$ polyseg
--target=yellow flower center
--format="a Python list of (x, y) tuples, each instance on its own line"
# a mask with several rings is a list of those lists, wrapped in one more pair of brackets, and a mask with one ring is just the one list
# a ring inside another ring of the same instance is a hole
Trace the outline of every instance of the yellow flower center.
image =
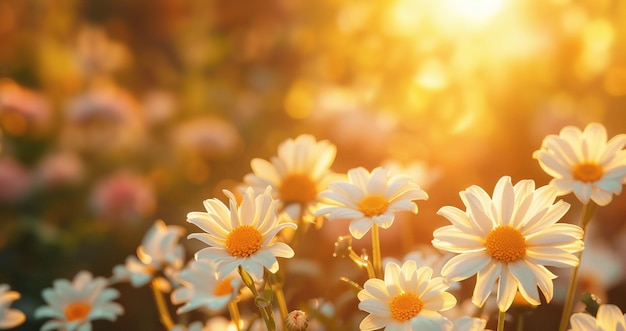
[(225, 245), (229, 253), (233, 256), (240, 258), (248, 257), (256, 252), (260, 249), (263, 239), (262, 234), (255, 228), (249, 225), (241, 225), (234, 228), (227, 236)]
[(520, 231), (509, 226), (499, 226), (490, 231), (485, 240), (485, 245), (487, 249), (487, 253), (494, 258), (505, 263), (516, 261), (524, 257), (526, 253), (526, 242), (525, 238)]
[(403, 293), (393, 298), (389, 304), (390, 311), (393, 318), (399, 322), (403, 322), (408, 320), (418, 315), (423, 307), (423, 303), (417, 295), (413, 293)]
[(572, 174), (575, 179), (579, 181), (586, 182), (594, 182), (602, 178), (604, 173), (603, 168), (599, 165), (595, 163), (591, 162), (583, 162), (576, 165), (572, 168)]
[(233, 277), (226, 277), (217, 284), (214, 289), (213, 294), (216, 296), (222, 296), (231, 294), (234, 290), (231, 284), (231, 282), (233, 279)]
[(68, 322), (69, 321), (83, 320), (87, 318), (91, 310), (91, 306), (87, 303), (81, 302), (74, 302), (65, 307), (65, 316)]
[(389, 203), (385, 197), (380, 195), (368, 195), (359, 202), (358, 206), (360, 210), (365, 216), (370, 217), (380, 215), (384, 213), (387, 210)]
[(317, 189), (316, 185), (307, 174), (298, 174), (296, 173), (287, 175), (283, 180), (279, 191), (281, 200), (286, 204), (295, 203), (305, 204), (315, 200), (317, 196)]

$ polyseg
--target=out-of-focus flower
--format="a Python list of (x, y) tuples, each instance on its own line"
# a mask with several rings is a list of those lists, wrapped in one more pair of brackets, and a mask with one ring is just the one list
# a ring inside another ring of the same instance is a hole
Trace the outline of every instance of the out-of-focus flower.
[(222, 316), (216, 316), (207, 320), (205, 324), (201, 322), (193, 322), (187, 326), (180, 325), (176, 325), (171, 328), (170, 331), (211, 331), (215, 330), (226, 331), (235, 331), (239, 330), (234, 322)]
[(507, 311), (511, 305), (518, 289), (524, 298), (531, 304), (540, 305), (540, 300), (537, 288), (541, 289), (548, 303), (553, 297), (553, 280), (556, 276), (544, 266), (563, 267), (576, 266), (580, 261), (575, 254), (583, 249), (582, 235), (583, 231), (580, 227), (570, 224), (556, 224), (569, 209), (569, 204), (563, 201), (554, 202), (557, 192), (552, 186), (545, 186), (535, 190), (535, 183), (531, 180), (522, 180), (513, 187), (510, 177), (504, 176), (496, 184), (492, 198), (479, 186), (472, 186), (459, 194), (467, 210), (463, 211), (455, 207), (447, 206), (441, 208), (437, 213), (448, 219), (452, 224), (435, 230), (432, 245), (439, 249), (458, 254), (445, 263), (442, 269), (442, 275), (451, 281), (459, 281), (478, 274), (472, 298), (474, 305), (482, 306), (492, 291), (493, 284), (498, 281), (497, 304), (500, 311)]
[(263, 159), (256, 158), (251, 161), (252, 172), (244, 177), (245, 184), (250, 186), (258, 193), (263, 192), (267, 186), (272, 186), (274, 195), (281, 203), (280, 207), (294, 220), (302, 217), (308, 221), (313, 221), (314, 212), (319, 208), (320, 192), (326, 189), (333, 176), (330, 167), (335, 159), (336, 147), (327, 140), (316, 141), (315, 136), (304, 134), (292, 139), (288, 139), (280, 144), (278, 148), (278, 155), (271, 158), (270, 162)]
[(485, 329), (487, 322), (486, 320), (480, 318), (470, 317), (462, 317), (454, 321), (454, 325), (451, 331), (490, 331), (487, 329)]
[(549, 135), (544, 139), (541, 149), (534, 152), (533, 157), (537, 159), (541, 167), (545, 172), (554, 177), (549, 184), (557, 188), (559, 196), (573, 192), (583, 204), (587, 204), (590, 200), (601, 206), (609, 204), (612, 200), (612, 195), (621, 193), (622, 185), (626, 178), (626, 151), (624, 147), (626, 143), (626, 134), (620, 134), (607, 141), (607, 132), (603, 125), (596, 123), (589, 123), (582, 132), (578, 127), (568, 126), (562, 129), (559, 135)]
[(418, 268), (414, 261), (407, 261), (401, 266), (391, 262), (385, 268), (384, 280), (373, 278), (367, 280), (364, 285), (364, 289), (358, 293), (359, 309), (369, 313), (360, 324), (360, 329), (366, 331), (382, 329), (388, 330), (442, 330), (435, 327), (441, 324), (447, 324), (445, 318), (439, 313), (453, 307), (456, 303), (456, 298), (445, 290), (449, 289), (447, 281), (441, 277), (432, 278), (432, 269), (428, 267)]
[(371, 173), (360, 167), (348, 171), (347, 181), (334, 181), (329, 184), (329, 189), (321, 193), (322, 197), (328, 199), (329, 206), (320, 208), (315, 215), (327, 215), (330, 221), (338, 219), (351, 219), (349, 230), (353, 237), (360, 239), (369, 231), (374, 223), (384, 229), (389, 228), (393, 223), (395, 217), (394, 213), (400, 211), (410, 211), (417, 214), (418, 208), (414, 200), (428, 200), (428, 194), (423, 190), (406, 175), (390, 175), (386, 168), (376, 168)]
[(0, 202), (13, 203), (20, 201), (28, 194), (32, 184), (32, 175), (28, 169), (12, 158), (6, 157), (0, 158)]
[(201, 249), (194, 254), (196, 259), (208, 259), (216, 262), (219, 275), (227, 275), (239, 266), (245, 270), (256, 280), (262, 280), (264, 267), (273, 273), (279, 271), (279, 265), (276, 257), (290, 258), (294, 256), (294, 250), (285, 243), (273, 241), (278, 232), (285, 228), (297, 228), (296, 224), (290, 221), (279, 223), (276, 209), (278, 202), (272, 198), (271, 186), (258, 196), (251, 187), (244, 192), (241, 206), (237, 206), (237, 201), (233, 193), (227, 190), (223, 191), (229, 200), (229, 207), (217, 199), (208, 199), (204, 201), (204, 206), (207, 212), (190, 212), (187, 216), (187, 221), (194, 224), (205, 232), (189, 234), (188, 239), (196, 238), (211, 247)]
[(49, 129), (52, 122), (52, 110), (47, 100), (42, 95), (22, 87), (10, 80), (0, 80), (0, 127), (8, 134), (14, 136), (25, 136), (29, 135), (36, 136), (43, 134)]
[(149, 92), (144, 96), (143, 101), (144, 116), (149, 125), (158, 125), (167, 123), (175, 115), (178, 106), (178, 102), (174, 94), (165, 90), (154, 90)]
[(587, 313), (575, 313), (570, 317), (570, 321), (572, 328), (570, 331), (609, 331), (626, 330), (626, 315), (623, 314), (620, 308), (615, 305), (610, 304), (600, 305), (596, 318)]
[(76, 154), (69, 152), (60, 152), (45, 156), (38, 164), (36, 172), (36, 176), (41, 185), (48, 188), (71, 186), (78, 183), (84, 179), (85, 173), (83, 162)]
[(185, 159), (191, 158), (192, 159), (213, 160), (227, 158), (239, 152), (242, 142), (237, 129), (229, 122), (223, 119), (216, 117), (199, 117), (187, 121), (177, 125), (173, 130), (172, 140), (178, 153)]
[(65, 113), (62, 136), (62, 143), (66, 146), (87, 153), (99, 154), (113, 152), (126, 152), (138, 148), (144, 140), (144, 120), (141, 116), (138, 103), (130, 93), (112, 85), (104, 84), (95, 86), (82, 94), (75, 97), (69, 102)]
[(156, 207), (156, 197), (152, 186), (148, 180), (143, 177), (123, 171), (104, 178), (97, 182), (91, 194), (91, 204), (96, 215), (108, 220), (117, 221), (131, 221), (150, 216), (154, 211)]
[(214, 262), (209, 260), (197, 260), (189, 263), (187, 267), (178, 272), (174, 277), (182, 286), (178, 287), (172, 292), (171, 299), (174, 304), (179, 304), (184, 302), (185, 304), (176, 311), (180, 314), (200, 308), (206, 308), (213, 311), (223, 309), (228, 303), (236, 298), (242, 285), (239, 275), (233, 273), (226, 275), (218, 276), (216, 266)]
[(26, 319), (25, 314), (19, 310), (9, 308), (14, 301), (20, 298), (20, 293), (14, 291), (10, 291), (10, 287), (6, 284), (0, 284), (0, 329), (9, 329), (17, 326), (23, 323)]
[(135, 287), (143, 286), (157, 276), (159, 272), (163, 272), (167, 276), (171, 278), (175, 272), (182, 268), (184, 261), (184, 247), (179, 243), (179, 239), (185, 232), (182, 227), (173, 225), (167, 225), (161, 220), (157, 220), (144, 237), (141, 244), (137, 250), (137, 257), (133, 256), (127, 257), (125, 265), (119, 265), (114, 268), (114, 274), (113, 279), (116, 281), (124, 281), (128, 280)]
[(78, 64), (84, 75), (90, 77), (96, 75), (109, 74), (122, 67), (130, 62), (130, 54), (125, 46), (121, 43), (113, 41), (107, 37), (106, 32), (101, 28), (90, 26), (83, 26), (78, 32), (75, 51)]
[(55, 330), (74, 331), (86, 331), (91, 330), (91, 321), (101, 319), (113, 321), (125, 311), (120, 304), (111, 301), (119, 297), (119, 292), (115, 289), (107, 287), (107, 280), (102, 277), (93, 278), (92, 274), (87, 271), (81, 271), (75, 277), (72, 283), (64, 279), (58, 279), (54, 281), (53, 288), (47, 288), (42, 291), (42, 296), (48, 305), (40, 307), (35, 311), (35, 318), (53, 318), (42, 326), (41, 331)]
[(394, 175), (403, 174), (410, 176), (422, 189), (427, 189), (433, 185), (441, 176), (441, 171), (440, 169), (428, 166), (424, 161), (417, 161), (404, 164), (394, 160), (388, 160), (382, 163), (382, 167), (389, 169), (390, 174)]

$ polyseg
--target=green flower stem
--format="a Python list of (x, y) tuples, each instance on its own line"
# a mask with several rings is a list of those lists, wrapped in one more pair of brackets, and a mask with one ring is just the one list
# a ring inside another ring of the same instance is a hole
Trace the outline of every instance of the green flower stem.
[(502, 311), (499, 311), (498, 317), (497, 330), (498, 331), (503, 331), (504, 329), (505, 319), (506, 315), (505, 317), (506, 312)]
[(372, 262), (375, 276), (383, 280), (383, 278), (381, 251), (379, 233), (379, 229), (378, 225), (374, 223), (371, 228), (372, 246), (372, 250), (373, 260)]
[(351, 249), (350, 250), (349, 256), (358, 266), (363, 267), (365, 267), (368, 275), (368, 278), (375, 278), (376, 276), (374, 272), (374, 270), (371, 263), (370, 262), (365, 260)]
[(283, 290), (283, 286), (277, 278), (278, 277), (274, 274), (269, 273), (268, 281), (276, 299), (277, 304), (281, 315), (281, 320), (283, 324), (283, 329), (285, 328), (284, 324), (286, 320), (288, 313), (287, 304), (286, 306), (286, 301)]
[(520, 313), (519, 315), (518, 313), (517, 326), (517, 331), (524, 331), (524, 323), (525, 313)]
[(237, 304), (236, 300), (233, 300), (228, 303), (228, 308), (231, 319), (235, 324), (236, 326), (237, 331), (241, 331), (242, 324), (241, 322), (241, 318)]
[(255, 303), (256, 303), (260, 313), (266, 325), (268, 331), (275, 331), (275, 320), (274, 322), (272, 307), (271, 302), (267, 302), (267, 304), (258, 304), (257, 301), (263, 301), (266, 299), (260, 297), (254, 283), (254, 281), (244, 268), (239, 265), (238, 270), (243, 282), (246, 286), (252, 293), (255, 299)]
[[(577, 279), (580, 263), (574, 267), (569, 283), (566, 300), (564, 305), (560, 322), (559, 331), (565, 331), (568, 325), (571, 312), (573, 307), (574, 297), (576, 291)], [(583, 211), (581, 217), (581, 226), (583, 230), (583, 235), (582, 240), (585, 241), (586, 233), (586, 228), (592, 217), (595, 209), (595, 205), (592, 201), (583, 206)], [(583, 252), (578, 252), (576, 256), (580, 259)]]
[(159, 284), (156, 278), (151, 281), (151, 286), (156, 305), (159, 313), (160, 320), (167, 330), (169, 330), (173, 327), (174, 323), (172, 319), (165, 301), (163, 298)]

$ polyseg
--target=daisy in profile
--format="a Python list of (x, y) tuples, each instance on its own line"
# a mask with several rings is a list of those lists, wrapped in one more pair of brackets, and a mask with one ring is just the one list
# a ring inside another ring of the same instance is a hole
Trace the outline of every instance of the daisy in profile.
[(599, 307), (596, 318), (587, 313), (575, 313), (571, 315), (570, 320), (572, 328), (570, 331), (607, 331), (626, 330), (626, 315), (622, 313), (621, 309), (618, 306), (610, 304), (604, 304)]
[(198, 227), (205, 232), (189, 234), (188, 239), (196, 238), (209, 246), (195, 253), (196, 260), (208, 259), (214, 261), (217, 265), (217, 271), (220, 276), (227, 275), (240, 266), (256, 280), (262, 280), (264, 267), (272, 273), (278, 272), (279, 266), (276, 257), (290, 258), (294, 256), (294, 250), (285, 243), (274, 241), (275, 236), (284, 228), (297, 228), (296, 224), (292, 222), (279, 223), (279, 218), (277, 212), (277, 201), (272, 198), (272, 190), (270, 186), (261, 194), (256, 194), (254, 188), (248, 188), (243, 195), (241, 206), (237, 206), (237, 200), (233, 193), (227, 190), (223, 191), (229, 200), (229, 207), (217, 199), (208, 199), (204, 201), (204, 206), (207, 212), (189, 212), (186, 220)]
[(545, 267), (569, 267), (578, 265), (579, 260), (576, 254), (583, 249), (582, 229), (577, 225), (557, 223), (569, 209), (569, 204), (563, 201), (554, 202), (557, 195), (556, 189), (551, 186), (545, 186), (535, 189), (535, 183), (531, 180), (523, 180), (512, 186), (510, 177), (504, 176), (496, 183), (492, 198), (480, 187), (472, 186), (459, 194), (467, 211), (450, 206), (444, 206), (437, 213), (447, 219), (453, 224), (434, 230), (433, 244), (436, 248), (457, 254), (445, 263), (441, 271), (442, 276), (451, 281), (458, 281), (477, 275), (472, 301), (475, 305), (482, 307), (492, 290), (493, 285), (497, 283), (497, 305), (501, 313), (507, 311), (511, 305), (518, 290), (527, 302), (534, 305), (540, 305), (539, 288), (549, 303), (553, 296), (553, 280), (556, 276)]
[(87, 271), (81, 271), (75, 277), (72, 283), (64, 279), (58, 279), (54, 281), (53, 288), (43, 289), (42, 296), (48, 305), (40, 307), (35, 311), (35, 318), (53, 318), (42, 326), (41, 331), (55, 330), (72, 331), (91, 331), (91, 321), (99, 319), (114, 320), (125, 311), (121, 305), (111, 301), (119, 297), (119, 292), (115, 289), (107, 287), (107, 280), (102, 277), (93, 278), (92, 274)]
[(26, 319), (25, 314), (19, 310), (9, 308), (12, 303), (16, 300), (20, 298), (20, 294), (15, 291), (10, 291), (9, 285), (5, 284), (0, 284), (0, 329), (8, 329), (13, 328), (23, 323)]
[(626, 177), (626, 134), (620, 134), (607, 141), (607, 132), (603, 125), (596, 123), (589, 123), (583, 131), (576, 127), (570, 126), (565, 127), (561, 130), (559, 135), (549, 135), (544, 139), (540, 150), (534, 151), (533, 158), (538, 160), (541, 167), (544, 171), (553, 177), (550, 184), (557, 188), (559, 196), (573, 192), (584, 205), (592, 201), (601, 206), (609, 204), (612, 200), (612, 195), (621, 193), (623, 184)]
[(215, 263), (209, 260), (194, 260), (185, 268), (176, 274), (175, 278), (181, 285), (172, 292), (171, 299), (174, 304), (179, 304), (184, 303), (184, 305), (177, 310), (178, 315), (184, 313), (200, 308), (206, 308), (213, 311), (221, 310), (227, 306), (230, 302), (236, 298), (242, 285), (239, 276), (233, 273), (220, 277), (216, 272), (216, 267)]
[(369, 313), (360, 323), (360, 330), (365, 331), (378, 330), (383, 328), (388, 331), (403, 330), (446, 330), (441, 327), (451, 323), (441, 315), (440, 311), (448, 310), (456, 304), (456, 298), (445, 290), (449, 289), (447, 281), (441, 277), (432, 278), (432, 269), (428, 267), (422, 267), (418, 269), (417, 264), (413, 261), (407, 261), (401, 266), (391, 262), (386, 265), (384, 273), (384, 280), (376, 278), (371, 278), (366, 281), (363, 289), (358, 293), (359, 309)]
[(269, 162), (264, 159), (256, 158), (251, 161), (251, 165), (253, 172), (244, 176), (244, 183), (254, 189), (257, 194), (262, 193), (270, 185), (273, 189), (273, 197), (280, 201), (279, 209), (285, 211), (293, 221), (301, 218), (312, 223), (315, 219), (313, 215), (320, 201), (320, 192), (326, 189), (334, 174), (330, 169), (336, 155), (336, 146), (326, 140), (316, 141), (315, 136), (304, 134), (292, 139), (288, 139), (279, 145), (277, 156), (271, 158)]
[[(114, 272), (113, 281), (128, 281), (135, 287), (139, 287), (145, 285), (159, 275), (160, 273), (170, 277), (183, 266), (185, 255), (183, 246), (179, 243), (179, 239), (185, 232), (182, 227), (173, 225), (167, 225), (161, 220), (157, 220), (143, 238), (142, 243), (137, 250), (137, 256), (131, 256), (127, 257), (125, 265), (119, 265), (114, 268)], [(165, 284), (168, 282), (159, 282)]]
[(370, 172), (360, 167), (349, 170), (347, 174), (347, 181), (336, 181), (329, 184), (329, 189), (321, 193), (328, 201), (329, 206), (321, 208), (317, 211), (317, 215), (327, 215), (330, 221), (337, 219), (350, 219), (351, 223), (349, 227), (350, 232), (354, 238), (360, 239), (375, 225), (385, 229), (389, 228), (393, 223), (395, 216), (395, 212), (406, 211), (417, 213), (418, 207), (412, 200), (428, 200), (428, 194), (423, 190), (406, 175), (391, 175), (387, 169), (379, 167)]

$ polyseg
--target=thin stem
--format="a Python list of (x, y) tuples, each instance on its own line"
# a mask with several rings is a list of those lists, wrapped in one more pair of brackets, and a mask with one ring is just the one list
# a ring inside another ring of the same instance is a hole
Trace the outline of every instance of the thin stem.
[(524, 329), (524, 319), (525, 315), (524, 313), (520, 313), (519, 315), (518, 313), (517, 327), (517, 331), (523, 331)]
[[(567, 295), (566, 300), (564, 305), (560, 322), (559, 331), (565, 331), (569, 323), (569, 319), (573, 306), (576, 289), (578, 272), (579, 269), (582, 252), (578, 252), (577, 256), (579, 259), (579, 264), (574, 267), (571, 277), (569, 281)], [(586, 233), (586, 228), (592, 217), (594, 212), (595, 206), (594, 202), (590, 202), (583, 206), (583, 211), (581, 217), (581, 226), (583, 230), (583, 235), (582, 240), (585, 241)]]
[(172, 319), (169, 311), (161, 292), (159, 284), (156, 278), (151, 281), (151, 286), (156, 305), (159, 313), (160, 320), (167, 330), (169, 330), (173, 327), (174, 323)]
[(241, 325), (242, 327), (241, 318), (239, 311), (236, 300), (233, 300), (228, 303), (228, 308), (231, 319), (235, 324), (236, 326), (237, 331), (241, 331)]
[[(274, 322), (272, 307), (271, 302), (266, 303), (268, 304), (262, 305), (257, 304), (260, 313), (267, 327), (268, 331), (275, 331), (275, 320)], [(254, 281), (244, 268), (239, 265), (238, 270), (242, 279), (247, 288), (249, 288), (253, 295), (255, 299), (255, 304), (257, 299), (267, 300), (260, 297), (254, 283)]]
[(499, 311), (498, 318), (497, 331), (504, 331), (505, 317), (506, 312), (502, 311)]
[(372, 261), (374, 272), (377, 278), (383, 279), (382, 264), (381, 251), (378, 225), (374, 223), (371, 229), (372, 245), (372, 255), (373, 261)]
[(287, 318), (288, 312), (286, 301), (283, 290), (282, 291), (282, 286), (277, 286), (277, 287), (274, 292), (279, 309), (282, 323), (286, 323), (285, 322)]
[(351, 249), (350, 250), (349, 257), (358, 265), (362, 267), (364, 266), (366, 269), (368, 276), (368, 278), (375, 278), (376, 276), (374, 272), (374, 270), (371, 263), (363, 258), (357, 254)]

